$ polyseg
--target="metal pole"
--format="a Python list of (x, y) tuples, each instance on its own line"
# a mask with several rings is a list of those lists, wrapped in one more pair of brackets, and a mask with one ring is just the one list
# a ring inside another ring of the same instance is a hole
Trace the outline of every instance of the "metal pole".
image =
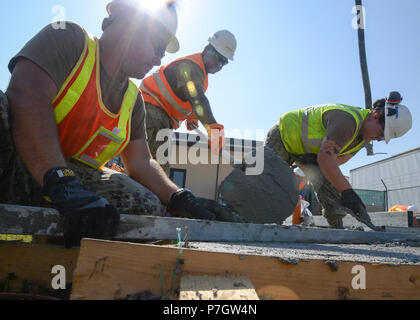
[(383, 180), (382, 178), (381, 180), (385, 188), (385, 208), (387, 213), (389, 209), (388, 206), (388, 189), (386, 185)]
[(219, 154), (219, 158), (217, 166), (216, 178), (215, 193), (215, 201), (218, 201), (218, 187), (220, 164), (222, 158), (221, 151)]
[[(370, 81), (368, 68), (367, 61), (366, 51), (365, 36), (364, 27), (365, 29), (365, 20), (364, 9), (362, 4), (362, 0), (355, 0), (357, 13), (360, 18), (360, 23), (358, 20), (358, 36), (359, 52), (363, 83), (365, 98), (365, 105), (366, 109), (371, 109), (372, 105), (372, 99)], [(374, 155), (373, 148), (373, 143), (369, 143), (365, 145), (367, 151), (367, 155), (370, 156)]]

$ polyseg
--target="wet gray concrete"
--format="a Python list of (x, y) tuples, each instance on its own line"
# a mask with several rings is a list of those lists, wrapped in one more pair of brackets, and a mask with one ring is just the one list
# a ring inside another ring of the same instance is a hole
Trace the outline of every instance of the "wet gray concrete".
[(290, 263), (297, 263), (303, 260), (325, 260), (326, 262), (341, 261), (379, 264), (394, 265), (416, 265), (420, 266), (420, 246), (411, 246), (406, 243), (373, 244), (365, 245), (324, 244), (273, 243), (214, 243), (192, 242), (187, 245), (188, 248), (206, 251), (228, 253), (242, 255), (253, 255), (275, 257)]

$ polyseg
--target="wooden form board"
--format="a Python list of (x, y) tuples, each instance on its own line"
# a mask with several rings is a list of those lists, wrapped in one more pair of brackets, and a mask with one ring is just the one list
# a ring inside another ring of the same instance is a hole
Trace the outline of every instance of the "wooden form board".
[(180, 291), (180, 296), (179, 300), (260, 300), (250, 280), (245, 276), (219, 275), (203, 275), (199, 276), (191, 275), (181, 276)]
[[(179, 249), (166, 247), (85, 239), (82, 244), (78, 261), (74, 276), (72, 299), (79, 300), (93, 299), (98, 300), (122, 299), (128, 295), (149, 290), (155, 295), (167, 295), (173, 281), (173, 289), (180, 289), (180, 275), (223, 275), (227, 273), (246, 276), (252, 283), (260, 299), (413, 299), (420, 299), (420, 266), (400, 265), (402, 266), (374, 265), (368, 263), (336, 262), (333, 266), (322, 260), (309, 260), (291, 264), (281, 259), (263, 256), (242, 256), (237, 254), (219, 253), (187, 249), (183, 249), (182, 260), (175, 277), (173, 276), (179, 255)], [(358, 289), (358, 285), (363, 284), (362, 271), (357, 272), (358, 268), (365, 269), (366, 289)]]
[(13, 292), (20, 292), (24, 280), (37, 285), (41, 285), (48, 289), (52, 289), (51, 282), (54, 275), (51, 268), (56, 265), (60, 265), (64, 267), (66, 271), (66, 283), (71, 283), (73, 280), (73, 273), (76, 265), (79, 249), (67, 249), (58, 246), (26, 244), (20, 243), (0, 242), (0, 279), (5, 279), (9, 274), (13, 273), (16, 279), (11, 282)]

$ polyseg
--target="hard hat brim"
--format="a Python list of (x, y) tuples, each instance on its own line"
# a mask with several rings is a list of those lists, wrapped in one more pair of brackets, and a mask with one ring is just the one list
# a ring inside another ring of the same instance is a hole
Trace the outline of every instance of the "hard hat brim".
[(174, 36), (173, 36), (170, 42), (166, 48), (166, 50), (167, 52), (172, 54), (178, 52), (180, 48), (180, 45), (178, 39)]
[(232, 54), (228, 54), (228, 53), (224, 51), (219, 48), (217, 48), (217, 45), (213, 42), (211, 38), (209, 38), (208, 41), (209, 43), (216, 51), (227, 59), (231, 61), (234, 61), (234, 56)]

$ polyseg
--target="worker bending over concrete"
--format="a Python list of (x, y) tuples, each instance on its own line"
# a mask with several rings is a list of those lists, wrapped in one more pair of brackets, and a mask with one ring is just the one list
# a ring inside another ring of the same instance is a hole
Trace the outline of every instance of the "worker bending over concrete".
[[(159, 66), (166, 51), (172, 53), (178, 52), (179, 44), (175, 36), (177, 28), (177, 14), (173, 4), (168, 4), (155, 11), (149, 11), (141, 5), (141, 1), (129, 0), (115, 0), (106, 6), (110, 17), (105, 18), (102, 25), (103, 33), (100, 39), (91, 37), (77, 24), (66, 22), (65, 29), (55, 28), (54, 24), (47, 26), (26, 44), (22, 50), (10, 61), (9, 68), (12, 75), (6, 94), (0, 93), (0, 202), (24, 205), (39, 206), (43, 198), (65, 217), (65, 241), (67, 247), (78, 245), (82, 237), (102, 238), (107, 239), (115, 235), (119, 221), (120, 213), (165, 216), (169, 210), (175, 216), (203, 219), (220, 218), (221, 207), (214, 201), (197, 198), (188, 190), (180, 189), (167, 177), (157, 162), (151, 158), (146, 139), (144, 102), (138, 88), (129, 78), (141, 79), (155, 66)], [(107, 161), (120, 154), (129, 176), (104, 168)]]
[[(233, 61), (237, 43), (233, 34), (226, 30), (221, 30), (209, 37), (209, 43), (202, 52), (178, 59), (167, 65), (160, 68), (157, 72), (143, 80), (141, 86), (146, 108), (146, 120), (148, 139), (148, 143), (152, 156), (159, 161), (156, 157), (158, 148), (165, 142), (156, 140), (157, 133), (162, 129), (178, 129), (182, 122), (186, 120), (187, 130), (192, 130), (198, 127), (198, 120), (204, 125), (208, 133), (210, 148), (214, 154), (218, 154), (223, 146), (224, 140), (224, 127), (216, 121), (212, 112), (209, 101), (205, 95), (208, 85), (208, 74), (215, 74), (228, 64), (229, 60)], [(163, 165), (164, 170), (168, 172), (169, 164)]]
[(384, 140), (388, 144), (390, 140), (402, 136), (412, 128), (412, 118), (409, 110), (406, 106), (400, 105), (402, 99), (398, 92), (391, 92), (387, 99), (382, 99), (375, 101), (371, 110), (358, 108), (341, 104), (328, 104), (311, 107), (286, 113), (281, 117), (280, 122), (273, 127), (268, 134), (265, 144), (276, 152), (290, 165), (294, 164), (301, 168), (312, 185), (319, 201), (323, 208), (323, 214), (331, 228), (343, 228), (342, 218), (347, 214), (351, 214), (361, 221), (370, 222), (370, 218), (362, 201), (338, 167), (345, 163), (355, 155), (368, 142), (373, 140), (380, 141)]

